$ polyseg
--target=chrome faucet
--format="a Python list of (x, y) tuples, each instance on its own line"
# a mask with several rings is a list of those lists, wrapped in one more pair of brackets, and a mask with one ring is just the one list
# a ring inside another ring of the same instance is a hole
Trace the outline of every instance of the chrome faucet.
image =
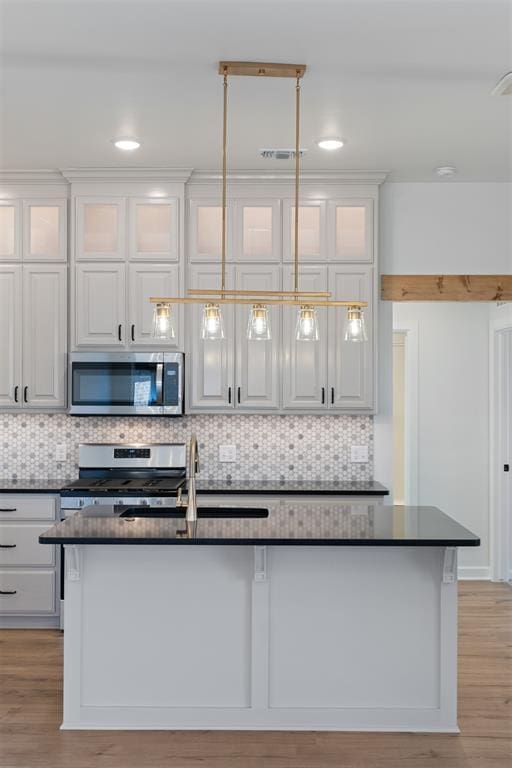
[(186, 502), (182, 498), (181, 489), (178, 489), (178, 493), (177, 497), (176, 506), (186, 508), (186, 522), (197, 522), (196, 478), (196, 475), (199, 471), (199, 467), (198, 444), (196, 435), (192, 434), (190, 439), (189, 448), (187, 485), (188, 485)]

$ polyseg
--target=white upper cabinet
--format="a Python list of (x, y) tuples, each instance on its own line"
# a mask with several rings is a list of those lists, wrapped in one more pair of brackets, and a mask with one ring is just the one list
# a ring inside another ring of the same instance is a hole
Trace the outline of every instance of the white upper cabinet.
[(0, 265), (0, 407), (13, 407), (21, 402), (22, 384), (21, 339), (22, 317), (22, 265)]
[(79, 263), (75, 265), (75, 344), (78, 348), (103, 346), (124, 347), (127, 340), (127, 331), (125, 317), (126, 290), (125, 285), (125, 265), (116, 263), (98, 264)]
[[(203, 304), (191, 304), (186, 307), (185, 338), (190, 363), (186, 376), (188, 384), (188, 405), (191, 410), (216, 411), (233, 409), (235, 405), (234, 376), (234, 305), (225, 305), (221, 307), (225, 338), (217, 341), (202, 340), (201, 335)], [(206, 264), (202, 265), (194, 264), (189, 268), (189, 286), (193, 288), (216, 289), (220, 287), (221, 274), (219, 265)], [(226, 276), (228, 286), (233, 286), (233, 266), (228, 266)]]
[[(326, 408), (327, 392), (327, 313), (333, 311), (318, 307), (317, 312), (319, 331), (319, 341), (296, 341), (296, 326), (298, 306), (283, 306), (283, 347), (282, 356), (283, 378), (283, 406), (290, 409), (319, 410)], [(319, 292), (327, 290), (327, 267), (322, 265), (303, 265), (300, 269), (299, 290)], [(293, 284), (293, 267), (284, 267), (284, 289)]]
[(373, 262), (373, 201), (362, 199), (329, 200), (328, 206), (329, 260), (333, 261), (356, 262)]
[(67, 200), (30, 200), (23, 200), (23, 260), (35, 262), (65, 262), (67, 258)]
[(14, 200), (0, 200), (0, 261), (9, 262), (13, 262), (20, 261), (22, 256), (21, 241), (21, 208), (20, 201)]
[(65, 406), (66, 354), (67, 326), (67, 269), (65, 265), (36, 264), (23, 266), (23, 407), (34, 408), (56, 408)]
[[(221, 259), (222, 247), (222, 206), (220, 201), (209, 199), (191, 199), (189, 203), (189, 226), (188, 230), (189, 240), (189, 261), (214, 262), (218, 263)], [(228, 262), (233, 260), (233, 229), (234, 209), (233, 202), (228, 202), (226, 217), (226, 253)]]
[(129, 203), (129, 257), (133, 260), (160, 261), (179, 261), (179, 237), (178, 198), (130, 198)]
[[(309, 201), (302, 201), (299, 206), (299, 258), (303, 261), (326, 261), (327, 257), (326, 248), (326, 202), (322, 200), (313, 200)], [(295, 248), (295, 205), (293, 200), (283, 200), (283, 257), (285, 261), (293, 261)]]
[(182, 305), (174, 305), (172, 309), (174, 316), (176, 337), (173, 341), (167, 342), (153, 338), (153, 306), (148, 299), (154, 296), (176, 296), (180, 295), (179, 274), (179, 268), (177, 264), (167, 266), (162, 264), (129, 263), (128, 268), (128, 324), (129, 328), (128, 339), (129, 346), (156, 346), (160, 348), (179, 349), (181, 344)]
[[(236, 407), (240, 410), (277, 410), (280, 406), (280, 384), (281, 314), (278, 306), (269, 305), (268, 309), (271, 331), (271, 340), (247, 340), (248, 321), (251, 305), (236, 305), (235, 355), (236, 359)], [(236, 288), (245, 291), (252, 290), (281, 291), (281, 269), (280, 265), (264, 264), (236, 266)]]
[(126, 202), (125, 198), (106, 197), (102, 198), (76, 198), (76, 260), (96, 260), (104, 261), (125, 260), (125, 222)]
[(339, 409), (371, 409), (373, 405), (373, 313), (372, 309), (373, 283), (373, 270), (372, 266), (344, 265), (337, 265), (328, 267), (328, 287), (332, 294), (333, 299), (343, 300), (368, 301), (368, 306), (364, 311), (368, 341), (359, 343), (344, 341), (346, 312), (344, 308), (329, 309), (329, 384), (328, 399), (330, 408)]
[(280, 200), (236, 200), (235, 205), (235, 248), (233, 256), (236, 261), (259, 262), (281, 262), (280, 246), (281, 242)]

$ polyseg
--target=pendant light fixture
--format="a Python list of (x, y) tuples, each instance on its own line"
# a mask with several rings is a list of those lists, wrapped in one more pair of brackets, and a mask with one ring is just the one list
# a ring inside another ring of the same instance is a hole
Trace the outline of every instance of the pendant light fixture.
[[(368, 302), (354, 300), (346, 301), (332, 300), (330, 292), (313, 292), (301, 291), (299, 287), (299, 239), (300, 125), (300, 82), (306, 71), (305, 65), (246, 62), (219, 62), (219, 73), (223, 78), (222, 193), (221, 289), (188, 289), (186, 297), (153, 297), (149, 300), (154, 304), (154, 335), (162, 340), (175, 338), (172, 306), (178, 304), (203, 304), (201, 338), (206, 341), (219, 341), (225, 338), (222, 311), (224, 305), (248, 305), (250, 309), (247, 330), (247, 340), (267, 341), (271, 339), (269, 308), (274, 305), (288, 305), (297, 307), (296, 334), (296, 341), (317, 341), (319, 337), (319, 327), (317, 311), (319, 307), (333, 308), (346, 307), (348, 311), (345, 341), (365, 341), (367, 337), (364, 324), (363, 309)], [(275, 291), (254, 291), (226, 289), (227, 148), (227, 112), (228, 76), (284, 77), (295, 79), (295, 156), (294, 275), (293, 290)]]

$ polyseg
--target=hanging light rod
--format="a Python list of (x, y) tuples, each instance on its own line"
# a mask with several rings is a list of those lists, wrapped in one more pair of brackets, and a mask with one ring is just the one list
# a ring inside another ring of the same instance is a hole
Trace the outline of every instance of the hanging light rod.
[(331, 296), (331, 292), (312, 292), (298, 291), (297, 293), (288, 291), (237, 290), (201, 289), (188, 289), (187, 293), (190, 295), (229, 295), (266, 296), (270, 295), (277, 296), (288, 296), (295, 295), (299, 297), (312, 297), (327, 298)]
[[(154, 304), (193, 304), (204, 303), (198, 296), (190, 296), (188, 297), (152, 297), (148, 300)], [(336, 307), (359, 307), (363, 308), (368, 306), (367, 302), (357, 301), (315, 300), (313, 302), (315, 306)], [(217, 298), (215, 295), (214, 302), (217, 304), (251, 304), (260, 302), (262, 297), (244, 298)], [(288, 298), (284, 299), (280, 298), (265, 298), (264, 303), (268, 304), (301, 306), (308, 302), (304, 299), (298, 298)], [(205, 301), (209, 300), (205, 297)]]
[(248, 76), (265, 77), (302, 78), (306, 71), (306, 64), (300, 64), (277, 63), (259, 62), (219, 61), (218, 73), (221, 75), (236, 76)]

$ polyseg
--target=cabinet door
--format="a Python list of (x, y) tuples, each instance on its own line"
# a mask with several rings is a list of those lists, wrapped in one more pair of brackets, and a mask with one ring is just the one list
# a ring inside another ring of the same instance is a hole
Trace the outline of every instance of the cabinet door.
[[(221, 305), (225, 338), (218, 341), (206, 341), (201, 339), (201, 330), (203, 305), (190, 304), (186, 308), (186, 322), (187, 336), (186, 341), (190, 355), (186, 376), (188, 380), (189, 406), (191, 410), (233, 410), (235, 403), (233, 366), (234, 358), (234, 305)], [(216, 289), (220, 287), (220, 266), (207, 265), (192, 265), (189, 272), (189, 286), (195, 288)], [(233, 267), (227, 267), (227, 286), (233, 286)]]
[[(202, 199), (195, 199), (189, 201), (189, 261), (216, 262), (218, 263), (221, 257), (222, 243), (222, 208), (220, 200)], [(226, 231), (227, 242), (226, 247), (226, 257), (228, 261), (233, 261), (233, 239), (232, 235), (233, 229), (233, 204), (229, 201), (227, 210)]]
[(77, 347), (105, 346), (124, 347), (126, 340), (125, 315), (125, 264), (76, 264), (75, 270), (75, 342)]
[(373, 267), (351, 265), (329, 266), (328, 286), (334, 300), (357, 300), (368, 301), (368, 306), (364, 311), (368, 341), (359, 343), (344, 341), (346, 313), (344, 308), (329, 309), (329, 407), (336, 409), (371, 409), (373, 405), (373, 321), (372, 313), (373, 275)]
[(16, 200), (0, 200), (0, 261), (4, 261), (12, 262), (21, 260), (21, 229), (20, 202)]
[(23, 205), (23, 261), (65, 262), (67, 258), (67, 200), (24, 200)]
[[(236, 405), (238, 409), (278, 409), (280, 405), (280, 377), (279, 368), (281, 329), (280, 310), (278, 306), (269, 305), (269, 316), (271, 328), (271, 339), (267, 341), (259, 340), (248, 340), (247, 335), (248, 321), (251, 305), (236, 305), (235, 313), (236, 321)], [(236, 288), (245, 291), (252, 290), (281, 291), (281, 266), (264, 264), (236, 266)]]
[(108, 198), (76, 198), (76, 260), (95, 260), (108, 261), (125, 259), (125, 198), (106, 197)]
[[(327, 387), (327, 321), (326, 312), (331, 310), (318, 308), (319, 341), (296, 341), (296, 325), (298, 306), (283, 306), (283, 404), (284, 408), (309, 410), (326, 409)], [(323, 266), (306, 266), (301, 266), (299, 285), (300, 289), (310, 291), (325, 291), (327, 287), (327, 268)], [(284, 289), (290, 289), (293, 284), (293, 267), (284, 267)]]
[(178, 200), (173, 198), (160, 198), (156, 199), (141, 198), (129, 200), (129, 230), (130, 234), (129, 251), (130, 259), (153, 261), (179, 261), (179, 237)]
[(182, 307), (175, 304), (172, 309), (174, 314), (176, 337), (172, 342), (164, 342), (160, 339), (153, 338), (153, 306), (148, 299), (153, 296), (178, 296), (180, 291), (179, 280), (179, 265), (166, 266), (162, 264), (137, 264), (133, 263), (128, 265), (128, 305), (129, 341), (131, 347), (144, 346), (164, 346), (170, 349), (179, 348), (180, 344), (181, 317)]
[[(302, 201), (299, 207), (299, 258), (306, 261), (326, 261), (326, 201)], [(285, 261), (293, 261), (295, 244), (295, 205), (293, 200), (283, 200), (283, 257)]]
[(373, 262), (373, 201), (357, 199), (330, 200), (329, 205), (328, 227), (329, 235), (329, 257), (330, 261)]
[(65, 406), (67, 319), (67, 267), (63, 265), (40, 264), (23, 266), (23, 406), (30, 408), (57, 408)]
[(16, 406), (20, 407), (22, 396), (21, 350), (22, 344), (22, 281), (20, 265), (0, 265), (0, 407)]
[(249, 261), (253, 262), (260, 261), (277, 262), (281, 261), (280, 201), (250, 200), (237, 200), (235, 206), (235, 247), (234, 258), (239, 261)]

